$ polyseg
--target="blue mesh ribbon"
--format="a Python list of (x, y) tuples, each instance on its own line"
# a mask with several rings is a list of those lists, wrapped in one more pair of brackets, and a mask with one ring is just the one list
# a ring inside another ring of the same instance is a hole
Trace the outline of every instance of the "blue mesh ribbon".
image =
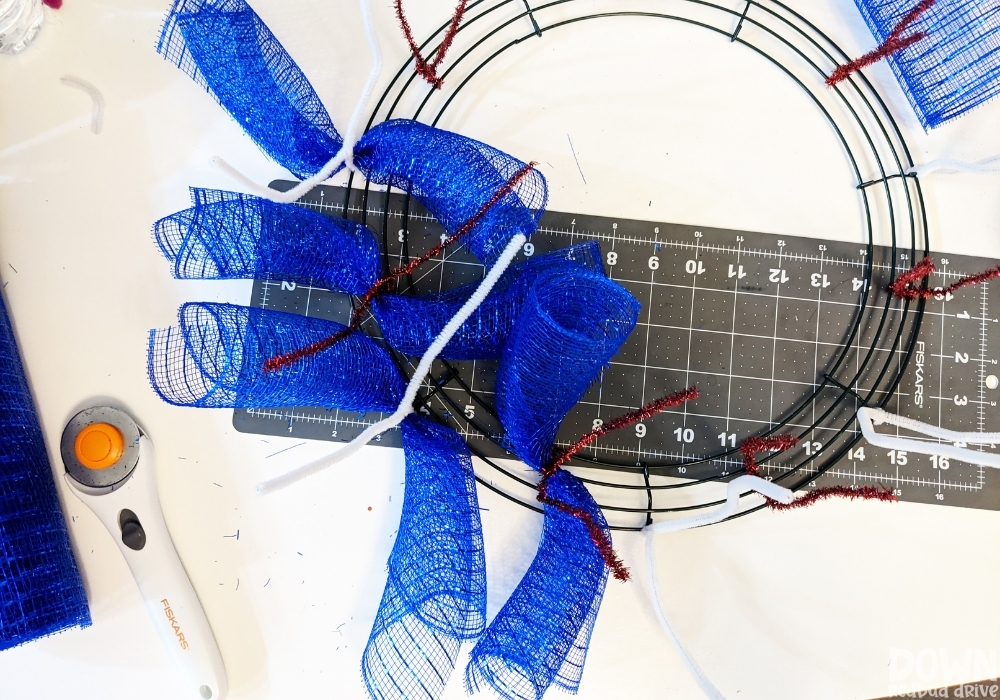
[(153, 229), (157, 244), (173, 266), (174, 276), (185, 279), (279, 279), (361, 296), (377, 281), (380, 271), (380, 251), (373, 234), (364, 225), (339, 217), (326, 216), (297, 205), (276, 203), (250, 195), (214, 190), (191, 188), (193, 207), (157, 221)]
[[(529, 570), (472, 651), (466, 673), (466, 686), (470, 693), (487, 684), (506, 700), (538, 700), (552, 683), (574, 694), (579, 686), (590, 638), (609, 575), (604, 561), (582, 521), (551, 506), (545, 506), (542, 540)], [(562, 502), (588, 511), (606, 532), (607, 524), (600, 509), (581, 481), (566, 471), (558, 471), (549, 481), (549, 494)]]
[[(507, 700), (537, 700), (553, 683), (573, 693), (578, 688), (589, 641), (607, 579), (606, 561), (583, 520), (565, 510), (583, 512), (611, 542), (604, 515), (581, 481), (569, 473), (557, 470), (547, 476), (543, 537), (532, 566), (472, 652), (465, 680), (470, 691), (486, 683)], [(550, 463), (556, 434), (562, 421), (632, 331), (638, 318), (639, 304), (623, 287), (597, 272), (581, 268), (555, 268), (540, 275), (531, 288), (505, 348), (497, 375), (496, 406), (505, 430), (505, 441), (529, 465), (539, 470)]]
[[(354, 163), (367, 179), (376, 183), (396, 187), (413, 195), (442, 225), (449, 234), (454, 234), (486, 205), (526, 163), (486, 144), (452, 132), (434, 128), (411, 120), (399, 119), (380, 123), (363, 136), (354, 149)], [(536, 170), (532, 170), (512, 189), (491, 206), (463, 240), (472, 253), (486, 265), (492, 265), (512, 237), (519, 233), (529, 236), (534, 232), (547, 200), (547, 187), (544, 177)]]
[(295, 406), (314, 406), (356, 411), (394, 412), (405, 391), (403, 379), (387, 352), (362, 333), (354, 332), (329, 349), (281, 369), (266, 373), (262, 370), (265, 360), (300, 348), (334, 334), (346, 327), (335, 322), (293, 314), (226, 304), (187, 303), (179, 310), (179, 327), (150, 331), (148, 355), (148, 371), (151, 384), (163, 400), (176, 405), (217, 408), (257, 408)]
[(413, 414), (401, 426), (406, 462), (405, 498), (399, 531), (388, 565), (388, 581), (362, 661), (363, 678), (373, 699), (434, 700), (440, 696), (454, 667), (461, 641), (481, 635), (485, 622), (486, 588), (485, 561), (474, 475), (469, 450), (457, 432)]
[[(243, 0), (175, 0), (161, 35), (158, 51), (208, 89), (266, 153), (302, 180), (320, 170), (338, 151), (343, 142), (313, 88), (273, 35)], [(473, 218), (525, 164), (500, 150), (470, 138), (403, 118), (375, 125), (354, 147), (354, 165), (372, 182), (397, 187), (416, 197), (452, 235)], [(507, 242), (518, 233), (531, 236), (548, 199), (545, 178), (534, 169), (488, 209), (462, 241), (487, 266), (496, 261)]]
[(266, 26), (244, 0), (175, 0), (167, 17), (156, 50), (205, 87), (236, 120), (263, 151), (302, 180), (320, 170), (340, 149), (342, 140), (320, 99), (306, 77)]
[(529, 292), (506, 346), (497, 374), (496, 409), (505, 430), (505, 441), (514, 452), (531, 467), (539, 470), (550, 461), (556, 435), (565, 415), (582, 397), (634, 328), (640, 307), (639, 303), (625, 288), (599, 273), (579, 268), (574, 270), (558, 269), (540, 276)]
[(59, 503), (43, 438), (5, 306), (0, 297), (0, 651), (73, 627), (88, 627), (91, 623), (87, 599), (72, 551), (63, 514)]
[[(890, 56), (888, 60), (924, 127), (933, 128), (961, 115), (988, 100), (1000, 94), (1000, 4), (994, 0), (938, 0), (906, 31), (907, 36), (923, 31), (927, 36), (914, 44)], [(885, 41), (902, 18), (914, 8), (917, 0), (855, 0), (870, 29), (881, 44)]]
[[(508, 269), (484, 301), (462, 325), (440, 355), (443, 360), (499, 359), (529, 290), (541, 274), (556, 268), (582, 268), (604, 273), (598, 242), (587, 242), (532, 257)], [(435, 294), (417, 295), (395, 294), (378, 297), (373, 305), (373, 311), (386, 342), (399, 352), (411, 356), (422, 356), (447, 323), (479, 286), (479, 281)]]

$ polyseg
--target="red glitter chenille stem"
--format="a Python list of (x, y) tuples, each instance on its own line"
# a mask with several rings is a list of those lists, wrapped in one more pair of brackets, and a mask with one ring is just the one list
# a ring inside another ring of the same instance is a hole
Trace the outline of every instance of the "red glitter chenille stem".
[(699, 396), (695, 386), (685, 390), (663, 397), (644, 406), (636, 411), (625, 414), (593, 429), (582, 437), (578, 442), (562, 451), (550, 468), (554, 470), (569, 462), (577, 453), (607, 433), (627, 427), (644, 420), (664, 410), (678, 406)]
[[(782, 503), (768, 497), (764, 497), (769, 508), (776, 511), (785, 511), (808, 507), (821, 500), (836, 497), (894, 502), (898, 499), (889, 489), (872, 486), (854, 487), (848, 486), (831, 486), (817, 488), (804, 494), (788, 504)], [(747, 474), (755, 476), (759, 474), (759, 466), (756, 461), (756, 454), (763, 451), (789, 449), (798, 444), (798, 438), (790, 435), (782, 435), (765, 438), (757, 437), (750, 437), (742, 443), (740, 448), (744, 458), (744, 464)]]
[(886, 290), (898, 298), (909, 300), (925, 299), (950, 294), (964, 287), (981, 283), (1000, 276), (1000, 266), (972, 275), (964, 277), (945, 288), (933, 289), (918, 288), (912, 285), (934, 272), (935, 268), (932, 258), (926, 256), (922, 261), (909, 270), (899, 276), (892, 284), (887, 286)]
[(440, 89), (443, 83), (443, 79), (437, 76), (437, 70), (453, 42), (465, 13), (468, 0), (461, 0), (456, 8), (450, 24), (442, 41), (437, 49), (433, 61), (428, 61), (423, 57), (413, 37), (411, 29), (402, 7), (402, 0), (394, 0), (396, 16), (415, 61), (415, 71), (436, 89)]
[(891, 490), (885, 488), (872, 486), (854, 487), (842, 485), (816, 488), (802, 495), (792, 502), (787, 504), (769, 499), (767, 504), (772, 510), (779, 511), (793, 510), (810, 506), (821, 500), (834, 497), (840, 497), (852, 499), (878, 500), (885, 502), (894, 502), (898, 500)]
[(743, 455), (746, 473), (753, 476), (757, 476), (759, 472), (759, 467), (756, 461), (756, 455), (761, 452), (768, 451), (782, 451), (798, 445), (798, 438), (791, 435), (781, 435), (766, 437), (749, 437), (741, 443), (740, 449)]
[(537, 486), (538, 494), (537, 500), (581, 520), (587, 528), (592, 541), (616, 579), (623, 582), (630, 580), (630, 572), (615, 552), (610, 538), (589, 512), (551, 497), (548, 493), (548, 482), (575, 454), (599, 438), (613, 431), (627, 427), (646, 419), (659, 412), (682, 404), (698, 397), (697, 389), (693, 386), (687, 389), (661, 398), (647, 404), (636, 411), (625, 414), (602, 425), (585, 434), (578, 442), (562, 451), (552, 462), (541, 470), (542, 478)]
[(60, 9), (63, 3), (63, 0), (42, 0), (44, 5), (54, 9)]
[(550, 497), (547, 492), (547, 482), (551, 475), (542, 478), (539, 483), (537, 500), (544, 504), (549, 505), (582, 521), (586, 527), (592, 541), (598, 549), (606, 565), (610, 569), (617, 580), (624, 582), (630, 580), (629, 570), (615, 552), (610, 538), (597, 522), (593, 515), (585, 510)]
[(899, 22), (883, 44), (871, 52), (844, 65), (839, 65), (826, 80), (827, 84), (832, 87), (844, 80), (854, 73), (914, 44), (927, 36), (926, 32), (917, 32), (903, 38), (902, 34), (930, 8), (935, 4), (935, 0), (922, 0)]
[(386, 276), (377, 280), (361, 298), (358, 305), (352, 313), (350, 324), (337, 333), (293, 351), (270, 358), (264, 363), (263, 370), (266, 372), (278, 370), (300, 360), (326, 350), (359, 328), (364, 314), (374, 299), (385, 291), (398, 278), (410, 274), (420, 265), (438, 255), (465, 236), (480, 222), (487, 212), (516, 187), (519, 182), (534, 168), (537, 162), (532, 161), (521, 168), (468, 220), (452, 235), (442, 242), (434, 246), (424, 255), (394, 269)]

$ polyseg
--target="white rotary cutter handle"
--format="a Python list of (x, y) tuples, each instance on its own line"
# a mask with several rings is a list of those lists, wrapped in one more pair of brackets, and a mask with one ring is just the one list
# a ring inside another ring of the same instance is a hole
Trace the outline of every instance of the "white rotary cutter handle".
[(155, 477), (153, 447), (148, 437), (125, 412), (114, 408), (101, 406), (84, 410), (72, 418), (63, 432), (61, 448), (68, 484), (103, 523), (118, 545), (134, 577), (158, 634), (181, 673), (190, 699), (223, 700), (228, 691), (225, 667), (214, 636), (203, 609), (173, 545), (160, 508)]

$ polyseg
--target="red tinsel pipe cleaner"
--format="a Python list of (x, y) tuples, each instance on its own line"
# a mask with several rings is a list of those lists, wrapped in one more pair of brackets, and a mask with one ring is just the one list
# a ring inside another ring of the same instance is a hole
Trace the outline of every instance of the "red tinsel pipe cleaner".
[(449, 26), (441, 43), (436, 50), (433, 60), (429, 61), (423, 57), (413, 37), (411, 29), (402, 7), (402, 0), (394, 0), (396, 16), (415, 61), (415, 71), (436, 89), (440, 89), (443, 83), (442, 78), (438, 77), (437, 70), (453, 42), (465, 13), (468, 0), (461, 0), (457, 6)]
[(944, 288), (933, 289), (917, 288), (912, 285), (935, 271), (935, 266), (931, 257), (926, 257), (909, 270), (900, 275), (893, 283), (887, 286), (886, 290), (898, 298), (908, 300), (927, 299), (937, 296), (946, 296), (964, 287), (981, 283), (1000, 276), (1000, 266), (972, 275), (967, 276)]
[(558, 456), (541, 470), (542, 478), (537, 486), (538, 494), (537, 500), (544, 504), (552, 506), (582, 521), (587, 528), (592, 541), (616, 579), (623, 582), (630, 580), (630, 573), (614, 550), (611, 540), (589, 512), (553, 498), (547, 492), (548, 481), (566, 463), (583, 448), (610, 432), (630, 426), (662, 411), (682, 404), (698, 397), (697, 389), (693, 386), (688, 389), (672, 394), (649, 403), (637, 410), (623, 415), (595, 428), (586, 434), (575, 444), (561, 451)]
[(411, 274), (417, 267), (438, 255), (465, 236), (479, 223), (486, 213), (514, 188), (538, 163), (533, 161), (521, 168), (468, 220), (451, 236), (434, 246), (422, 256), (394, 269), (387, 275), (377, 280), (361, 298), (357, 306), (352, 313), (350, 324), (345, 328), (337, 333), (293, 351), (270, 358), (264, 363), (263, 372), (278, 370), (329, 348), (359, 328), (364, 314), (374, 299), (387, 290), (392, 282), (401, 277)]
[(831, 88), (846, 79), (852, 74), (914, 44), (927, 36), (926, 32), (917, 32), (903, 38), (902, 34), (930, 8), (935, 4), (935, 0), (922, 0), (898, 23), (882, 45), (867, 54), (844, 65), (839, 65), (825, 81)]
[[(847, 486), (829, 486), (814, 489), (786, 504), (764, 496), (769, 508), (776, 511), (785, 511), (808, 507), (821, 500), (833, 497), (842, 497), (852, 499), (878, 500), (890, 503), (898, 500), (892, 491), (882, 487), (868, 486), (857, 487)], [(795, 446), (800, 441), (795, 436), (787, 435), (765, 437), (751, 437), (741, 443), (740, 449), (743, 455), (746, 473), (753, 476), (759, 476), (759, 466), (756, 461), (756, 456), (759, 452), (785, 450)]]

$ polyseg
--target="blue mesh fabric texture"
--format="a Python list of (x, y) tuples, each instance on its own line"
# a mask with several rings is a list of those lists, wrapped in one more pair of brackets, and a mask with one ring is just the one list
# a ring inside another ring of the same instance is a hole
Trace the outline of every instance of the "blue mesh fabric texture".
[[(905, 34), (924, 32), (927, 36), (909, 47), (890, 56), (888, 60), (924, 127), (933, 128), (961, 115), (1000, 93), (1000, 0), (938, 0)], [(855, 0), (878, 43), (883, 43), (902, 18), (917, 4), (915, 0)]]
[(387, 352), (362, 333), (354, 332), (328, 349), (270, 373), (262, 370), (265, 361), (274, 356), (293, 351), (334, 334), (346, 327), (331, 321), (275, 311), (225, 304), (188, 302), (179, 309), (179, 327), (150, 331), (148, 351), (148, 373), (153, 388), (166, 402), (178, 405), (214, 408), (259, 408), (293, 406), (313, 406), (358, 411), (394, 412), (405, 391), (404, 380)]
[(564, 416), (581, 398), (631, 332), (637, 321), (640, 304), (626, 289), (600, 273), (579, 268), (571, 270), (558, 269), (540, 276), (529, 292), (502, 356), (497, 375), (495, 407), (504, 427), (506, 445), (531, 467), (540, 469), (551, 460), (555, 437)]
[[(366, 133), (355, 147), (354, 163), (367, 179), (375, 183), (396, 187), (416, 197), (450, 234), (454, 234), (482, 208), (526, 164), (503, 152), (470, 138), (413, 121), (400, 119), (383, 122)], [(483, 217), (462, 240), (475, 256), (486, 265), (492, 265), (512, 237), (519, 233), (529, 236), (534, 232), (547, 200), (547, 184), (539, 171), (531, 170), (518, 184), (487, 211)]]
[(73, 627), (88, 627), (91, 622), (86, 596), (71, 547), (64, 518), (58, 498), (43, 438), (6, 309), (0, 297), (0, 651)]
[[(466, 673), (466, 686), (471, 693), (489, 685), (506, 700), (538, 700), (552, 683), (574, 694), (579, 686), (590, 638), (606, 585), (609, 572), (583, 521), (550, 506), (545, 506), (542, 540), (530, 568), (472, 651)], [(584, 509), (595, 517), (600, 526), (607, 532), (607, 524), (600, 509), (581, 481), (568, 472), (559, 471), (549, 481), (549, 494), (564, 503)]]
[[(558, 268), (583, 268), (604, 273), (598, 242), (588, 242), (533, 257), (512, 266), (505, 272), (489, 295), (462, 326), (441, 353), (441, 360), (499, 359), (528, 291), (540, 274)], [(422, 356), (446, 324), (479, 286), (479, 281), (437, 294), (415, 295), (386, 295), (375, 300), (373, 311), (387, 343), (405, 355)]]
[[(157, 50), (209, 90), (264, 151), (302, 180), (318, 171), (340, 150), (342, 139), (308, 80), (245, 0), (175, 0), (162, 30)], [(470, 138), (401, 118), (378, 124), (361, 138), (354, 148), (354, 164), (372, 182), (397, 187), (415, 196), (452, 235), (468, 221), (526, 164), (503, 152)], [(545, 178), (534, 169), (485, 213), (463, 241), (482, 262), (492, 266), (511, 237), (519, 233), (531, 236), (548, 199)]]
[(342, 140), (325, 108), (306, 77), (250, 6), (242, 0), (175, 0), (165, 21), (156, 50), (206, 88), (269, 156), (302, 180), (318, 171), (340, 150)]
[(398, 535), (388, 563), (388, 578), (379, 610), (362, 660), (362, 673), (371, 697), (381, 700), (434, 700), (440, 696), (455, 665), (461, 641), (479, 636), (485, 627), (486, 575), (478, 502), (470, 451), (456, 431), (414, 414), (401, 424), (406, 461), (405, 496)]
[(157, 221), (153, 228), (155, 238), (162, 252), (172, 264), (175, 277), (186, 279), (279, 279), (362, 296), (377, 280), (380, 272), (380, 251), (374, 236), (364, 225), (343, 218), (326, 216), (294, 204), (280, 204), (250, 195), (214, 190), (191, 188), (193, 207)]

